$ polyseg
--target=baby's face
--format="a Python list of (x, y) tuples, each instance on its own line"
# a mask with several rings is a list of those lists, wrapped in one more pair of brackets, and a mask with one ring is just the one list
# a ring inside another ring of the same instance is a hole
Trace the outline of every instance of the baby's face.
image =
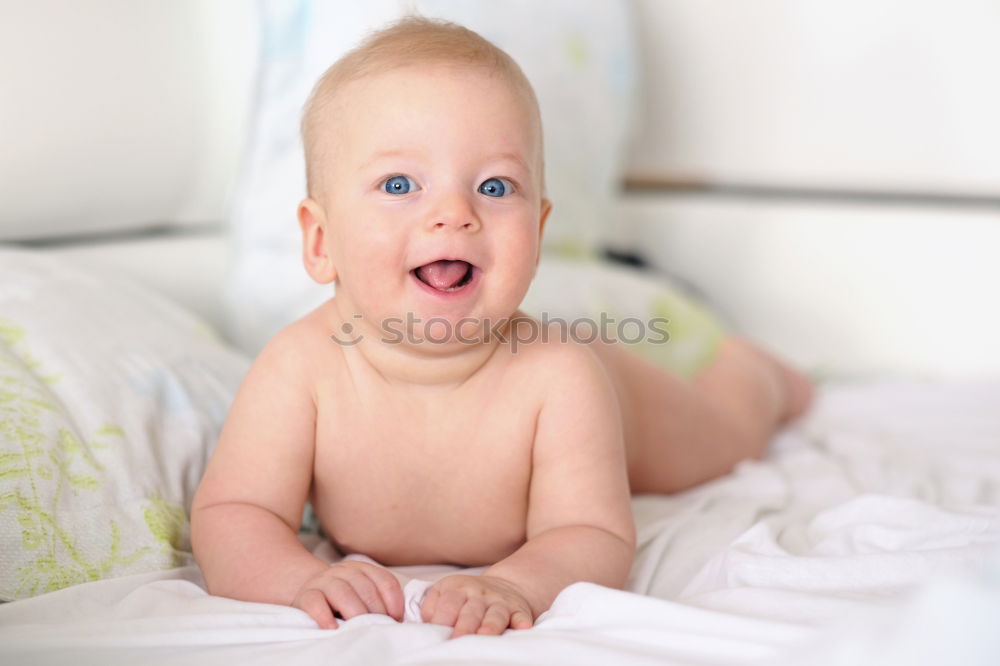
[[(479, 320), (480, 324), (462, 323), (462, 334), (467, 337), (480, 330), (484, 319), (493, 323), (516, 312), (537, 266), (541, 232), (550, 204), (542, 198), (542, 159), (540, 129), (529, 103), (510, 83), (481, 69), (450, 65), (423, 65), (398, 69), (350, 82), (335, 98), (333, 114), (323, 128), (321, 162), (317, 171), (321, 182), (319, 200), (326, 222), (324, 243), (338, 275), (337, 300), (376, 326), (387, 318), (413, 316), (425, 322), (432, 316), (448, 322), (452, 330), (463, 317)], [(439, 322), (433, 332), (418, 325), (413, 330), (440, 339), (444, 331)]]

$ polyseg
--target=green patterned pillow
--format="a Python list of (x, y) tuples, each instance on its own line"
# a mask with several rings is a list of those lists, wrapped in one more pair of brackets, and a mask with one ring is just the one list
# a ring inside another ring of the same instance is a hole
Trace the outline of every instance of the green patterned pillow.
[(45, 254), (0, 248), (0, 582), (0, 600), (27, 597), (92, 580), (177, 566), (190, 562), (187, 516), (193, 494), (236, 387), (247, 367), (247, 360), (225, 348), (200, 320), (151, 292), (79, 270)]
[(713, 313), (667, 278), (632, 268), (591, 259), (575, 259), (543, 254), (536, 276), (522, 305), (523, 311), (542, 320), (568, 322), (558, 330), (571, 330), (573, 322), (582, 323), (575, 338), (584, 342), (597, 335), (626, 344), (648, 360), (684, 378), (692, 377), (713, 359), (720, 344), (727, 334), (726, 329)]

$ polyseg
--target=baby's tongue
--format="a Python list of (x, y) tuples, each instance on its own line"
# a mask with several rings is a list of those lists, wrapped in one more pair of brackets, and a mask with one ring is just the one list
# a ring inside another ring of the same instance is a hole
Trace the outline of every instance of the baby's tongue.
[(459, 283), (467, 273), (469, 266), (467, 262), (460, 260), (439, 260), (420, 267), (416, 270), (417, 275), (422, 281), (439, 290), (445, 290), (453, 287)]

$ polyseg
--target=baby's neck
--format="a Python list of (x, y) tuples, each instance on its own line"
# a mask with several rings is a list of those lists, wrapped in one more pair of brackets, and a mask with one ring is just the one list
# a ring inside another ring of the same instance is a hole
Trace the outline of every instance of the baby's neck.
[[(335, 302), (333, 329), (344, 333), (330, 336), (343, 346), (344, 357), (352, 372), (373, 372), (388, 383), (400, 387), (411, 386), (423, 388), (437, 387), (445, 389), (458, 387), (484, 367), (504, 343), (500, 336), (484, 336), (484, 342), (474, 343), (454, 341), (448, 343), (423, 341), (416, 343), (408, 342), (400, 336), (386, 336), (385, 331), (369, 325), (359, 316), (345, 317)], [(351, 323), (346, 328), (344, 322)]]
[(459, 386), (483, 368), (499, 348), (500, 344), (495, 342), (471, 345), (458, 345), (447, 351), (439, 350), (435, 353), (426, 353), (414, 345), (398, 344), (388, 344), (377, 339), (365, 339), (347, 351), (351, 362), (363, 363), (390, 384), (419, 386), (423, 388), (438, 387), (446, 389)]

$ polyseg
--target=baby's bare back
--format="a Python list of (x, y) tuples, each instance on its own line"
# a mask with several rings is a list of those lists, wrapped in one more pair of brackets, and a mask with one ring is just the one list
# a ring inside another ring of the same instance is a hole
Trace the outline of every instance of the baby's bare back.
[(542, 399), (540, 365), (530, 361), (531, 350), (516, 355), (501, 347), (469, 380), (456, 387), (397, 385), (361, 364), (350, 364), (343, 355), (352, 351), (327, 339), (328, 353), (317, 355), (315, 390), (317, 413), (313, 486), (310, 498), (326, 535), (345, 552), (361, 552), (387, 565), (451, 563), (473, 566), (493, 564), (513, 552), (525, 542), (534, 432)]

